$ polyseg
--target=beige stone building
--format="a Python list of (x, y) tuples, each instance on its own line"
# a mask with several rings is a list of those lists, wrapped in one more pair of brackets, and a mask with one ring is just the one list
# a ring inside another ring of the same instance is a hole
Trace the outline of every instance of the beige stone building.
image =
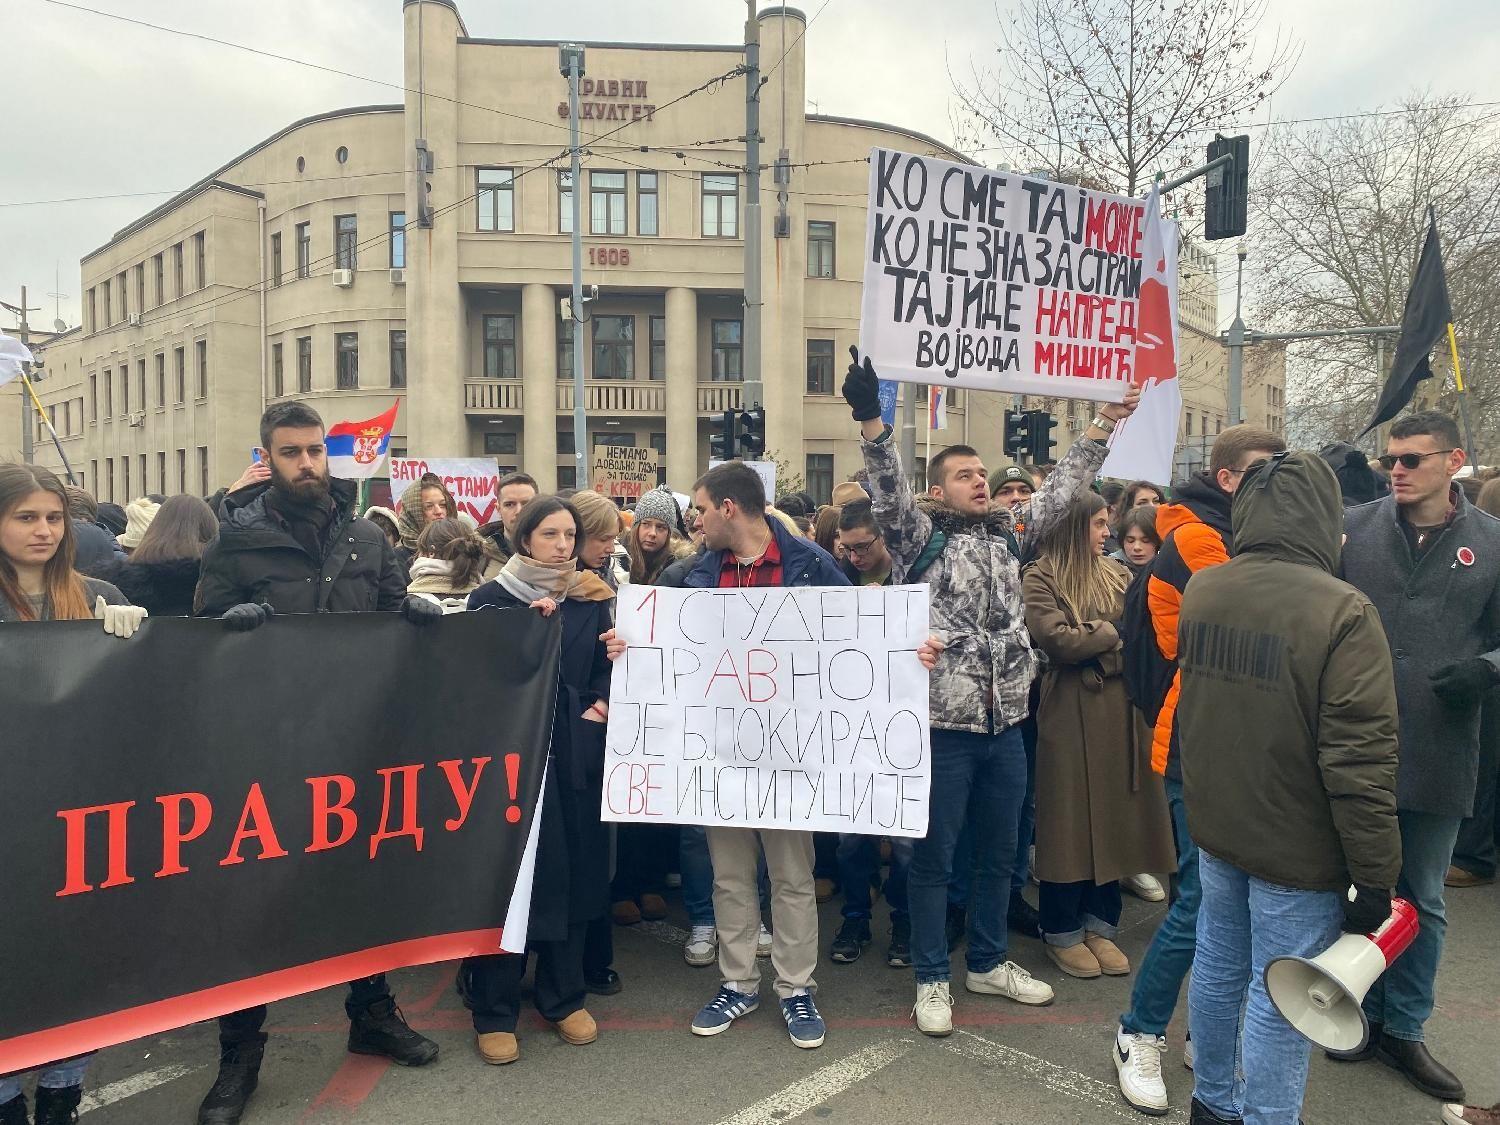
[[(371, 418), (401, 400), (393, 451), (423, 457), (484, 456), (535, 475), (545, 490), (574, 484), (571, 330), (558, 305), (571, 289), (570, 193), (581, 194), (587, 310), (585, 391), (590, 443), (655, 447), (669, 483), (684, 489), (706, 465), (710, 432), (722, 410), (739, 408), (744, 359), (744, 86), (741, 45), (588, 44), (581, 94), (584, 161), (579, 185), (568, 177), (567, 89), (556, 44), (471, 38), (452, 0), (404, 0), (406, 103), (339, 110), (295, 122), (125, 228), (82, 261), (83, 326), (46, 349), (42, 391), (74, 467), (100, 498), (121, 501), (148, 492), (208, 492), (235, 479), (247, 464), (263, 405), (291, 397), (310, 401), (328, 422)], [(763, 165), (786, 153), (787, 182), (762, 174), (762, 362), (769, 448), (820, 500), (860, 465), (853, 425), (837, 389), (859, 319), (869, 149), (881, 146), (959, 158), (936, 140), (896, 126), (805, 113), (805, 15), (787, 7), (761, 12)], [(966, 440), (998, 464), (1006, 395), (958, 393), (931, 448)], [(1090, 418), (1090, 404), (1058, 404), (1060, 452)], [(1204, 325), (1214, 331), (1216, 281), (1207, 277)], [(57, 465), (56, 454), (38, 442), (38, 461)], [(918, 456), (927, 450), (922, 410)]]

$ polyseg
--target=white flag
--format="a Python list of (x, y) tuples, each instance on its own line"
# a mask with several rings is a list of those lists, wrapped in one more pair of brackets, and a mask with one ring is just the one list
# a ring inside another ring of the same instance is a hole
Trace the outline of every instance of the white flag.
[(1164, 485), (1171, 481), (1181, 403), (1180, 383), (1177, 376), (1178, 334), (1178, 225), (1161, 217), (1159, 191), (1154, 186), (1146, 201), (1146, 215), (1142, 241), (1142, 268), (1134, 372), (1143, 385), (1141, 403), (1133, 415), (1118, 426), (1110, 441), (1110, 450), (1100, 475), (1123, 479), (1141, 479)]
[(33, 354), (17, 339), (0, 332), (0, 387), (22, 375), (23, 364), (34, 362)]

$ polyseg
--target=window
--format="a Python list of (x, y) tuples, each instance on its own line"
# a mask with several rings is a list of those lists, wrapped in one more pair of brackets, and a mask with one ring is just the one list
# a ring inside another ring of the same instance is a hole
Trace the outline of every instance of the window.
[[(97, 493), (100, 483), (99, 464), (98, 460), (91, 460), (89, 478), (93, 483), (93, 487)], [(103, 493), (98, 493), (99, 497), (102, 498)]]
[(311, 392), (312, 386), (312, 340), (310, 336), (305, 336), (297, 339), (297, 390), (299, 394), (306, 394)]
[(98, 324), (96, 316), (96, 293), (94, 288), (90, 287), (87, 292), (86, 298), (87, 306), (87, 328), (90, 333), (94, 332), (98, 330)]
[(128, 502), (131, 497), (131, 466), (129, 456), (123, 456), (120, 460), (122, 474), (123, 496), (124, 500)]
[(559, 222), (559, 229), (560, 233), (572, 234), (572, 184), (570, 171), (558, 171)]
[(186, 351), (184, 347), (174, 348), (175, 403), (181, 404), (185, 401), (186, 377)]
[(666, 469), (664, 463), (666, 455), (666, 432), (651, 432), (650, 437), (650, 446), (658, 455), (657, 486), (666, 485)]
[(106, 460), (107, 486), (108, 498), (110, 502), (115, 502), (115, 468), (114, 459), (111, 458)]
[(595, 433), (591, 438), (593, 445), (622, 448), (634, 448), (636, 444), (636, 435), (632, 433), (609, 433)]
[(577, 469), (575, 464), (564, 465), (557, 468), (557, 479), (559, 489), (577, 488)]
[(573, 343), (575, 322), (571, 319), (559, 319), (557, 337), (557, 375), (559, 379), (571, 378), (574, 366)]
[(335, 217), (335, 269), (346, 270), (353, 270), (357, 268), (357, 217), (353, 215), (341, 215)]
[(359, 385), (358, 363), (359, 355), (358, 333), (335, 333), (336, 349), (336, 389), (357, 389)]
[(404, 211), (394, 211), (388, 213), (388, 223), (390, 254), (390, 268), (397, 269), (405, 268), (405, 233), (406, 217)]
[(634, 316), (594, 316), (594, 329), (593, 378), (601, 380), (629, 380), (634, 378)]
[(186, 453), (185, 449), (177, 449), (176, 454), (178, 492), (186, 492), (187, 488), (186, 471)]
[(573, 456), (576, 450), (573, 429), (559, 430), (557, 436), (557, 451), (558, 455)]
[(1193, 416), (1192, 412), (1185, 412), (1185, 435), (1191, 437), (1193, 433)]
[(649, 378), (654, 381), (664, 380), (666, 376), (666, 325), (664, 316), (651, 316), (650, 321), (650, 339)]
[(484, 436), (484, 454), (491, 455), (516, 456), (518, 451), (518, 435), (514, 433), (496, 433), (486, 432)]
[(739, 320), (713, 320), (711, 327), (711, 377), (713, 382), (739, 382), (743, 380), (742, 349), (743, 321)]
[(146, 306), (145, 266), (143, 262), (134, 267), (135, 294), (135, 307), (138, 312), (143, 312)]
[(167, 454), (163, 451), (157, 453), (157, 467), (158, 491), (164, 494), (168, 493), (167, 472)]
[(145, 494), (149, 492), (149, 485), (147, 475), (147, 455), (143, 453), (138, 456), (139, 477), (141, 493)]
[(283, 344), (279, 342), (272, 345), (272, 397), (279, 398), (284, 396), (284, 365)]
[(173, 246), (173, 256), (175, 291), (175, 296), (180, 298), (185, 294), (184, 267), (184, 253), (183, 244), (179, 242)]
[(165, 301), (164, 262), (164, 255), (158, 252), (153, 259), (154, 291), (154, 306), (161, 306)]
[(199, 232), (194, 235), (194, 248), (196, 264), (196, 288), (201, 290), (207, 286), (206, 255), (206, 232)]
[(817, 395), (830, 395), (834, 393), (833, 381), (834, 369), (834, 341), (811, 339), (807, 341), (806, 363), (807, 367), (807, 393)]
[(923, 457), (914, 457), (914, 490), (917, 495), (922, 495), (926, 493), (928, 488), (927, 479), (927, 459)]
[(654, 172), (638, 172), (637, 177), (637, 203), (638, 219), (637, 226), (638, 234), (645, 236), (655, 236), (659, 234), (658, 174)]
[(511, 168), (479, 168), (477, 174), (478, 231), (509, 232), (514, 231), (514, 174)]
[(349, 154), (348, 150), (346, 146), (339, 146), (335, 152), (336, 159), (339, 164), (343, 164), (347, 162)]
[(144, 410), (147, 405), (147, 361), (143, 358), (137, 362), (137, 397), (138, 409)]
[(813, 278), (833, 278), (835, 274), (835, 224), (831, 222), (811, 221), (807, 225), (807, 276)]
[(406, 330), (391, 330), (389, 340), (390, 362), (390, 386), (394, 388), (405, 387), (407, 382), (406, 355)]
[[(96, 423), (98, 419), (98, 379), (97, 374), (89, 374), (89, 407), (91, 423)], [(94, 475), (97, 482), (97, 470)]]
[(127, 365), (120, 368), (120, 378), (122, 402), (122, 415), (128, 415), (130, 412), (130, 390), (129, 369)]
[(166, 404), (166, 377), (165, 352), (155, 354), (155, 374), (156, 394), (155, 401), (157, 408), (164, 408)]
[(116, 276), (116, 286), (118, 294), (120, 310), (120, 318), (123, 322), (129, 318), (129, 296), (127, 286), (127, 275), (124, 271)]
[(206, 496), (210, 494), (209, 467), (208, 451), (207, 447), (198, 447), (199, 477), (199, 496)]
[(107, 281), (101, 284), (103, 296), (103, 324), (107, 327), (113, 324), (111, 292), (111, 283)]
[(271, 283), (273, 287), (280, 287), (282, 277), (282, 235), (278, 232), (271, 235)]
[(105, 368), (104, 375), (104, 417), (107, 422), (114, 417), (113, 404), (114, 399), (113, 388), (113, 372)]
[(208, 398), (208, 352), (206, 340), (199, 340), (195, 342), (196, 376), (196, 398), (202, 400)]
[(738, 191), (739, 177), (735, 174), (704, 174), (702, 182), (702, 236), (710, 238), (738, 238)]
[(627, 234), (626, 209), (626, 174), (622, 172), (590, 172), (590, 196), (591, 234), (622, 235)]
[(486, 378), (513, 378), (517, 377), (515, 333), (515, 317), (507, 315), (484, 315), (483, 320), (484, 346), (484, 374)]
[(310, 277), (311, 255), (311, 246), (310, 223), (305, 222), (295, 225), (296, 277), (301, 279)]
[(808, 491), (818, 505), (830, 503), (833, 485), (833, 463), (834, 459), (832, 454), (808, 454), (806, 458), (806, 470), (805, 479)]

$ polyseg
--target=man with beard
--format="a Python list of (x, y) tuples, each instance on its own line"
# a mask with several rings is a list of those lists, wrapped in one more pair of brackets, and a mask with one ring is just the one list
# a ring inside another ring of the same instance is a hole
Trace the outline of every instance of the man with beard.
[[(270, 479), (229, 493), (222, 502), (219, 537), (204, 553), (194, 614), (220, 617), (231, 631), (249, 631), (264, 623), (272, 614), (400, 610), (409, 621), (423, 625), (442, 618), (442, 610), (431, 602), (408, 596), (390, 543), (375, 524), (354, 516), (355, 485), (329, 477), (322, 420), (314, 410), (299, 401), (270, 406), (261, 419), (261, 459), (270, 466)], [(199, 1109), (198, 1125), (236, 1125), (255, 1089), (267, 1037), (262, 1028), (267, 1011), (264, 1005), (220, 1017), (221, 1062), (218, 1078)], [(351, 1023), (348, 1044), (350, 1052), (383, 1056), (407, 1066), (423, 1065), (436, 1059), (439, 1046), (411, 1029), (400, 1014), (383, 974), (352, 982), (346, 1007)]]

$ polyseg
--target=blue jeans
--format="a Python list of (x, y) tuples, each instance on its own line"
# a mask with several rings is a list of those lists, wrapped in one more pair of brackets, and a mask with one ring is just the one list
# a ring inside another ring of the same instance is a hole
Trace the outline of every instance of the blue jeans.
[[(872, 914), (872, 885), (878, 877), (880, 861), (880, 837), (868, 835), (841, 834), (837, 851), (839, 879), (844, 895), (842, 916), (847, 919), (869, 919)], [(891, 837), (891, 871), (883, 889), (893, 916), (906, 914), (908, 910), (908, 879), (914, 841), (909, 837)]]
[(1402, 846), (1402, 866), (1396, 894), (1412, 903), (1419, 913), (1420, 929), (1415, 941), (1368, 991), (1363, 1006), (1367, 1017), (1394, 1038), (1418, 1042), (1424, 1040), (1423, 1026), (1433, 1011), (1436, 976), (1444, 944), (1446, 925), (1444, 878), (1450, 863), (1461, 822), (1460, 818), (1397, 810)]
[(1197, 948), (1189, 991), (1190, 1028), (1195, 1049), (1195, 1098), (1220, 1117), (1253, 1125), (1298, 1125), (1312, 1047), (1275, 1009), (1264, 986), (1264, 972), (1270, 961), (1283, 956), (1315, 957), (1339, 936), (1342, 913), (1338, 892), (1297, 890), (1254, 877), (1204, 851), (1198, 860), (1203, 899), (1199, 910)]
[(1087, 933), (1112, 940), (1117, 936), (1122, 907), (1120, 883), (1116, 881), (1101, 885), (1088, 881), (1057, 883), (1043, 880), (1040, 884), (1039, 901), (1040, 921), (1045, 944), (1060, 948), (1066, 948), (1082, 944)]
[[(699, 825), (682, 825), (680, 830), (679, 859), (683, 898), (690, 925), (713, 926), (715, 922), (713, 899), (714, 875), (704, 827)], [(769, 881), (763, 855), (759, 867), (760, 896), (763, 911), (769, 906)]]
[(1016, 857), (1011, 883), (1011, 891), (1013, 895), (1021, 893), (1029, 880), (1031, 871), (1031, 847), (1034, 841), (1036, 820), (1035, 785), (1035, 761), (1037, 738), (1037, 725), (1034, 713), (1020, 725), (1026, 757), (1027, 777), (1025, 796), (1018, 825)]
[(1131, 1008), (1121, 1019), (1125, 1032), (1164, 1036), (1176, 1005), (1181, 987), (1192, 966), (1196, 944), (1196, 933), (1201, 891), (1199, 879), (1199, 852), (1189, 833), (1185, 811), (1182, 781), (1167, 778), (1164, 782), (1175, 833), (1178, 856), (1178, 892), (1139, 966), (1131, 998)]
[(1012, 726), (992, 735), (939, 729), (932, 729), (932, 772), (927, 836), (914, 842), (908, 885), (914, 969), (918, 984), (951, 979), (946, 930), (948, 891), (961, 829), (968, 824), (973, 844), (973, 867), (968, 902), (967, 969), (973, 973), (988, 973), (1005, 960), (1008, 939), (1006, 918), (1019, 822), (1026, 786), (1025, 753), (1019, 729)]
[[(57, 1089), (81, 1085), (94, 1054), (90, 1053), (79, 1057), (37, 1068), (38, 1086)], [(0, 1077), (0, 1105), (13, 1100), (22, 1093), (21, 1080), (26, 1072)]]

